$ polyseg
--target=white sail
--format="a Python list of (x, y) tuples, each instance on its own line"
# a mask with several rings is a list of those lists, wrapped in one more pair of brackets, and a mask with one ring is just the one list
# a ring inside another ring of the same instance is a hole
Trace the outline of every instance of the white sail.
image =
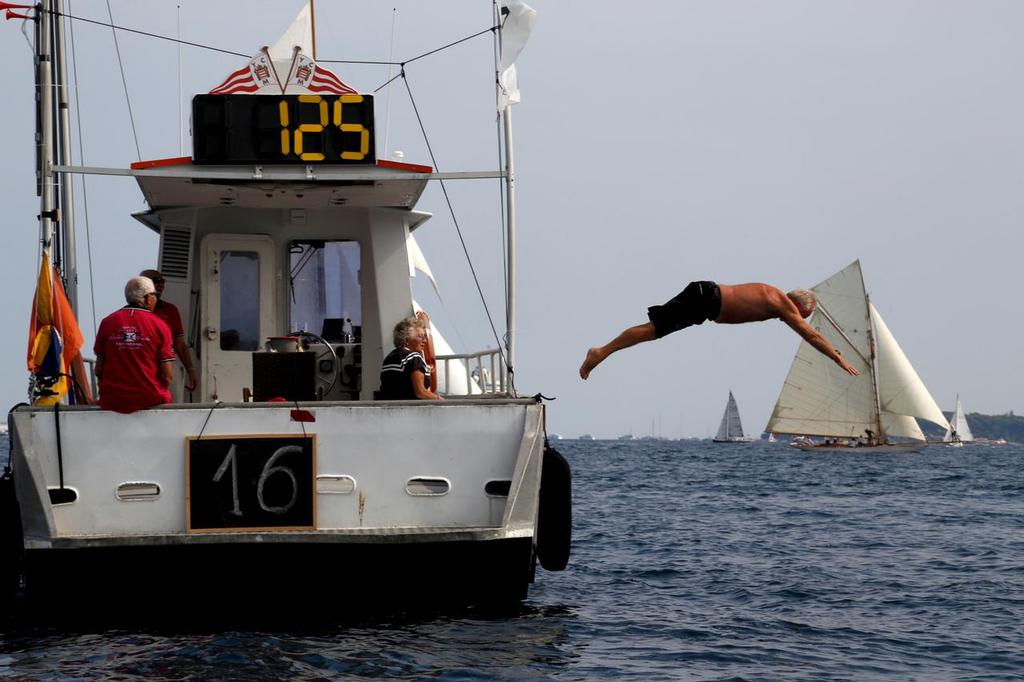
[(968, 424), (963, 407), (958, 395), (957, 394), (954, 412), (950, 421), (943, 439), (946, 443), (954, 441), (953, 434), (955, 433), (959, 442), (970, 442), (974, 440), (973, 435)]
[(965, 411), (957, 395), (953, 424), (961, 441), (968, 442), (974, 440), (973, 435), (967, 421)]
[(730, 391), (725, 411), (722, 418), (715, 440), (742, 439), (744, 435), (737, 405), (732, 392)]
[(808, 323), (821, 333), (861, 373), (861, 377), (852, 377), (804, 340), (800, 345), (766, 429), (771, 432), (837, 437), (855, 437), (864, 435), (865, 430), (877, 431), (876, 410), (870, 374), (869, 316), (860, 264), (856, 261), (842, 271), (812, 288), (818, 299), (818, 306)]
[[(865, 436), (869, 431), (880, 439), (894, 436), (924, 441), (925, 437), (915, 419), (922, 418), (942, 425), (946, 423), (942, 413), (877, 311), (868, 301), (858, 260), (839, 273), (812, 288), (818, 298), (818, 307), (809, 321), (861, 374), (854, 378), (804, 340), (800, 346), (766, 430), (793, 434), (849, 438)], [(874, 354), (872, 350), (872, 330), (874, 339)]]
[(940, 409), (913, 368), (875, 307), (869, 303), (876, 336), (879, 394), (883, 422), (883, 426), (888, 434), (910, 437), (920, 440), (926, 440), (915, 422), (912, 435), (888, 429), (886, 418), (890, 415), (900, 415), (928, 420), (940, 426), (944, 426), (948, 423)]
[(911, 439), (919, 441), (925, 441), (926, 437), (914, 418), (909, 416), (890, 413), (883, 413), (881, 420), (883, 434), (890, 436), (894, 436)]

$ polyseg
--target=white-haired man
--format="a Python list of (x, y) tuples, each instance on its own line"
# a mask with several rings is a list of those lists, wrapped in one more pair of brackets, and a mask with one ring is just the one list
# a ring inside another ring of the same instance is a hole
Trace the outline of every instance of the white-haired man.
[(586, 380), (592, 370), (614, 352), (644, 342), (660, 338), (675, 331), (710, 320), (720, 324), (735, 324), (780, 319), (794, 330), (812, 346), (835, 362), (845, 371), (854, 376), (858, 373), (822, 335), (805, 321), (813, 312), (817, 304), (814, 292), (798, 289), (785, 293), (776, 287), (761, 283), (730, 285), (706, 281), (697, 281), (691, 283), (679, 294), (663, 305), (648, 307), (649, 322), (628, 328), (605, 345), (589, 349), (578, 374)]
[(172, 366), (175, 360), (170, 329), (165, 322), (152, 312), (157, 300), (156, 288), (150, 278), (139, 276), (130, 279), (124, 288), (127, 305), (103, 319), (97, 332), (94, 350), (97, 358), (95, 372), (99, 382), (99, 404), (105, 409), (126, 413), (171, 402), (170, 385), (173, 377)]

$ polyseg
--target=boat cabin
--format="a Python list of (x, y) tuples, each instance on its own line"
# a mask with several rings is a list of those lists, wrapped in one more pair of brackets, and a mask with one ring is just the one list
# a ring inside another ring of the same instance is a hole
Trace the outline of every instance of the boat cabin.
[[(383, 359), (392, 348), (393, 325), (414, 313), (410, 235), (431, 216), (414, 208), (427, 183), (430, 167), (382, 161), (369, 165), (196, 166), (189, 158), (134, 164), (133, 171), (151, 210), (134, 216), (160, 235), (158, 267), (165, 279), (164, 299), (178, 306), (201, 382), (195, 395), (183, 395), (183, 381), (175, 380), (175, 400), (181, 402), (295, 400), (373, 400)], [(440, 358), (439, 390), (448, 394), (505, 393), (503, 382), (477, 382), (474, 377), (502, 377), (496, 351), (476, 355), (476, 368), (464, 356)]]

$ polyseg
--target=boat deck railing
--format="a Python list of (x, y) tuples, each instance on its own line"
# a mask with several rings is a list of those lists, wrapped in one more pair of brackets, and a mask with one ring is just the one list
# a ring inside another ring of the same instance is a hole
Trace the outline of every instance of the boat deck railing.
[[(506, 397), (513, 397), (508, 376), (507, 367), (503, 361), (501, 351), (496, 348), (469, 353), (440, 355), (436, 357), (439, 383), (443, 388), (440, 393), (447, 397), (459, 396)], [(95, 358), (83, 358), (93, 396), (98, 396), (98, 384), (95, 372)]]
[(467, 395), (502, 396), (511, 395), (507, 367), (503, 361), (500, 349), (488, 349), (472, 353), (439, 355), (436, 358), (439, 377), (438, 385), (445, 387), (441, 394), (445, 396)]
[(96, 358), (83, 358), (83, 363), (87, 368), (90, 387), (92, 396), (98, 396), (99, 393), (98, 388), (98, 382), (95, 371)]

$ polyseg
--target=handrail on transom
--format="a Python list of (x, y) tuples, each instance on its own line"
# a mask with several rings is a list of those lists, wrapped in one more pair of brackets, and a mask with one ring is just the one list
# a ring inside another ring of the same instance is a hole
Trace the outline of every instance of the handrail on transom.
[(472, 353), (440, 355), (436, 356), (438, 376), (439, 393), (446, 396), (475, 395), (510, 396), (507, 368), (502, 360), (500, 350), (496, 349), (490, 349)]

